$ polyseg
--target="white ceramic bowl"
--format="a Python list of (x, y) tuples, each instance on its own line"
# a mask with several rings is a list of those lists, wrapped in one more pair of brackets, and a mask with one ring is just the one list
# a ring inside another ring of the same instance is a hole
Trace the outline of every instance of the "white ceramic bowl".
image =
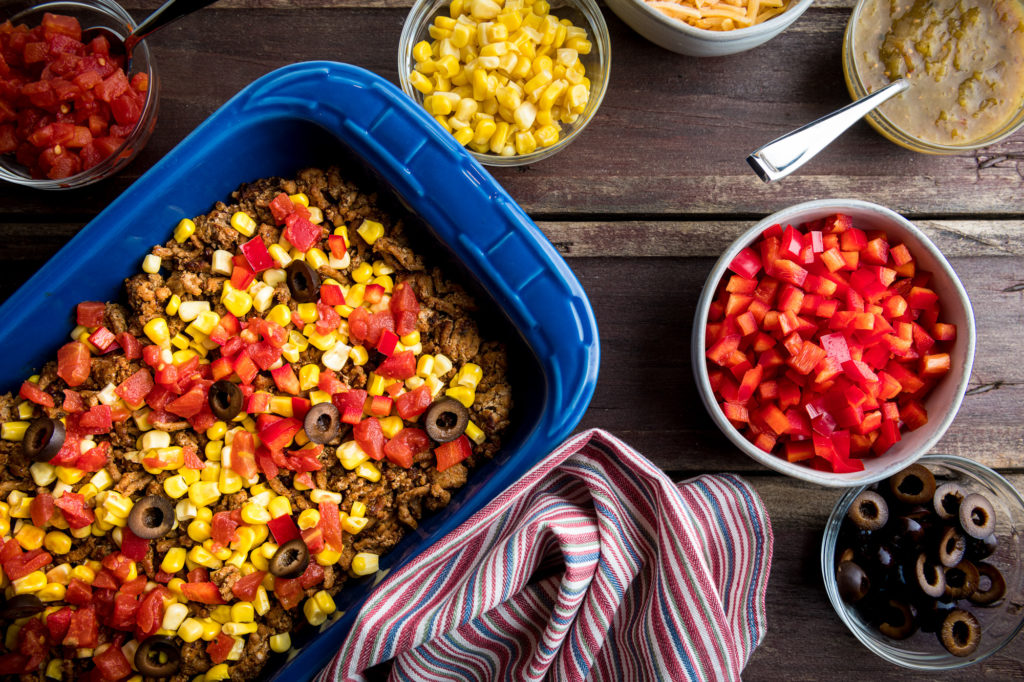
[[(912, 223), (890, 209), (868, 202), (850, 199), (828, 199), (805, 202), (782, 210), (762, 220), (736, 240), (717, 262), (707, 280), (698, 302), (691, 340), (691, 361), (700, 396), (713, 420), (725, 435), (742, 451), (756, 461), (779, 472), (807, 481), (830, 487), (861, 486), (883, 479), (906, 467), (931, 450), (952, 423), (968, 386), (975, 351), (976, 333), (973, 311), (968, 296), (955, 272), (937, 247)], [(881, 456), (863, 459), (864, 471), (841, 474), (819, 471), (757, 448), (730, 423), (721, 410), (711, 388), (705, 356), (705, 327), (711, 303), (729, 264), (741, 250), (755, 241), (766, 228), (777, 223), (797, 225), (841, 212), (851, 216), (856, 227), (868, 230), (882, 230), (896, 240), (904, 242), (921, 269), (933, 273), (932, 287), (939, 296), (943, 321), (956, 324), (957, 338), (951, 350), (951, 371), (936, 384), (924, 401), (929, 423), (914, 431), (901, 433), (902, 439)]]
[(782, 13), (760, 24), (730, 31), (715, 31), (697, 28), (667, 16), (646, 4), (643, 0), (607, 0), (608, 7), (623, 21), (640, 34), (652, 42), (668, 50), (686, 55), (700, 57), (712, 57), (728, 55), (748, 50), (763, 44), (790, 26), (811, 6), (813, 0), (791, 0), (791, 6)]

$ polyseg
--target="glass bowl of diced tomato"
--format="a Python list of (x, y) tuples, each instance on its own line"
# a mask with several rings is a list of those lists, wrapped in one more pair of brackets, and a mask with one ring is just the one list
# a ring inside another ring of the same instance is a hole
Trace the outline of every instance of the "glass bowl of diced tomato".
[(136, 26), (131, 16), (113, 0), (54, 0), (47, 2), (15, 0), (0, 3), (0, 179), (39, 189), (66, 189), (84, 186), (110, 176), (128, 164), (145, 145), (155, 125), (158, 101), (158, 80), (153, 60), (145, 42), (135, 46), (127, 73), (123, 53), (92, 28), (104, 28), (124, 38)]
[(829, 487), (864, 485), (891, 476), (929, 451), (951, 425), (967, 389), (975, 350), (975, 322), (968, 294), (945, 257), (920, 229), (890, 209), (859, 200), (834, 199), (805, 202), (766, 217), (736, 240), (714, 266), (699, 300), (692, 337), (691, 359), (701, 398), (717, 426), (743, 452), (765, 466), (795, 477)]

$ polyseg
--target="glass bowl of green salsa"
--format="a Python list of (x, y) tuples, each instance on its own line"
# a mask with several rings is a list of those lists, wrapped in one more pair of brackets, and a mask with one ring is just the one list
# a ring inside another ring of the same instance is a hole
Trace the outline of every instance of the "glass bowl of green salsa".
[(951, 154), (984, 147), (1006, 138), (1024, 126), (1024, 13), (1022, 0), (859, 0), (851, 15), (844, 35), (843, 58), (844, 76), (852, 98), (858, 99), (901, 77), (910, 81), (911, 87), (867, 115), (868, 122), (883, 136), (911, 150), (936, 154)]

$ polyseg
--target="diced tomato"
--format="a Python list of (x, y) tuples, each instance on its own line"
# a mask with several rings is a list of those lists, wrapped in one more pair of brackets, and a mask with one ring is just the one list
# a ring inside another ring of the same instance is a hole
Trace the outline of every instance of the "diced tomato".
[(135, 360), (142, 357), (142, 347), (137, 338), (129, 332), (123, 332), (117, 335), (117, 343), (123, 351), (126, 359)]
[(93, 512), (85, 503), (84, 497), (81, 494), (65, 492), (62, 496), (56, 499), (54, 503), (56, 507), (60, 509), (65, 520), (72, 529), (76, 529), (83, 528), (90, 525), (95, 519)]
[(289, 243), (300, 251), (305, 252), (314, 246), (321, 238), (321, 228), (311, 223), (307, 218), (294, 211), (286, 216), (284, 229), (282, 235)]
[(22, 385), (19, 391), (19, 397), (23, 398), (43, 407), (54, 407), (54, 402), (53, 397), (41, 389), (34, 382), (25, 381)]
[(294, 395), (298, 395), (300, 391), (299, 382), (297, 377), (290, 363), (287, 363), (271, 371), (275, 384), (280, 391)]
[(287, 579), (278, 577), (274, 579), (274, 589), (273, 593), (283, 608), (287, 610), (293, 608), (299, 604), (303, 595), (303, 589), (298, 579)]
[(156, 587), (148, 592), (141, 602), (137, 614), (137, 631), (146, 637), (155, 633), (161, 626), (164, 608), (165, 587)]
[(78, 609), (71, 616), (68, 632), (62, 643), (65, 646), (80, 648), (93, 648), (97, 646), (99, 625), (94, 605), (89, 605)]
[(256, 597), (258, 589), (266, 575), (266, 571), (256, 571), (246, 576), (242, 576), (233, 584), (231, 589), (234, 596), (243, 601), (253, 601)]
[(337, 393), (332, 396), (332, 402), (338, 409), (341, 415), (341, 422), (349, 424), (358, 424), (363, 415), (363, 409), (367, 395), (367, 391), (360, 389), (352, 389), (341, 393)]
[(383, 361), (376, 370), (377, 374), (386, 378), (400, 379), (404, 380), (410, 378), (415, 375), (416, 369), (416, 361), (415, 354), (410, 350), (395, 353)]
[(87, 327), (95, 328), (103, 325), (106, 305), (102, 302), (90, 301), (86, 301), (78, 304), (76, 308), (76, 318), (77, 324)]
[(223, 511), (214, 514), (211, 525), (212, 527), (211, 535), (215, 546), (226, 547), (232, 542), (239, 538), (236, 531), (240, 524), (232, 518), (229, 512)]
[(50, 634), (51, 641), (56, 642), (61, 642), (66, 636), (74, 609), (65, 606), (54, 612), (47, 615), (45, 619), (45, 624)]
[(295, 205), (286, 193), (281, 192), (270, 202), (268, 206), (273, 216), (275, 221), (278, 225), (283, 224), (285, 220), (295, 209)]
[(426, 411), (433, 399), (430, 387), (425, 384), (415, 389), (407, 392), (399, 396), (395, 399), (395, 407), (399, 416), (406, 420), (411, 420)]
[(380, 461), (385, 457), (384, 446), (386, 440), (378, 419), (374, 417), (370, 417), (361, 421), (353, 426), (353, 437), (365, 453), (375, 460)]
[(216, 638), (208, 643), (205, 651), (215, 665), (224, 662), (234, 646), (234, 639), (230, 636), (219, 632)]
[(188, 600), (210, 605), (217, 605), (225, 603), (216, 584), (212, 582), (189, 582), (181, 585), (181, 589), (184, 596)]
[(400, 336), (404, 336), (416, 330), (417, 321), (420, 309), (419, 303), (411, 283), (403, 281), (395, 285), (389, 305), (391, 313), (395, 322), (395, 332)]
[(54, 499), (52, 495), (46, 492), (37, 494), (30, 504), (30, 515), (34, 526), (41, 529), (45, 527), (55, 512)]
[(22, 626), (17, 635), (17, 644), (18, 652), (27, 658), (26, 669), (36, 670), (49, 658), (48, 633), (47, 629), (41, 621), (36, 619), (31, 619)]
[(309, 589), (323, 582), (325, 575), (324, 568), (315, 561), (310, 561), (304, 573), (298, 577), (298, 581), (303, 589)]
[(405, 427), (384, 445), (384, 451), (388, 460), (395, 464), (404, 468), (411, 468), (414, 456), (429, 450), (431, 441), (424, 430), (412, 427)]
[(77, 578), (72, 578), (68, 586), (67, 586), (64, 600), (71, 604), (78, 606), (84, 606), (92, 602), (92, 588), (86, 583)]
[(102, 653), (93, 656), (92, 660), (95, 664), (97, 669), (104, 680), (118, 680), (126, 678), (132, 674), (132, 668), (129, 662), (125, 656), (120, 646), (115, 645), (106, 648)]
[(196, 415), (206, 406), (208, 407), (208, 394), (209, 386), (201, 383), (196, 383), (183, 395), (168, 403), (165, 408), (168, 412), (187, 419)]
[(77, 430), (80, 435), (96, 435), (108, 433), (112, 427), (112, 411), (109, 405), (100, 404), (94, 406), (79, 416)]

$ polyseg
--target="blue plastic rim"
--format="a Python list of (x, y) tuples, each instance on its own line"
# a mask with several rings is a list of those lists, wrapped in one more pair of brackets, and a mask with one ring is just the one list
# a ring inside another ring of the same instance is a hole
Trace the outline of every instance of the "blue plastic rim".
[[(590, 402), (596, 384), (599, 361), (598, 329), (589, 301), (576, 276), (532, 221), (496, 181), (423, 110), (387, 81), (359, 67), (331, 62), (305, 62), (278, 69), (250, 84), (208, 119), (90, 223), (0, 307), (0, 346), (5, 354), (0, 371), (0, 389), (11, 390), (49, 359), (67, 339), (77, 302), (119, 299), (123, 279), (139, 272), (142, 258), (154, 244), (165, 242), (178, 220), (204, 213), (243, 183), (270, 176), (289, 176), (305, 166), (330, 164), (337, 154), (350, 154), (424, 222), (435, 238), (457, 258), (485, 295), (507, 323), (514, 401), (513, 424), (498, 455), (472, 473), (468, 484), (455, 495), (447, 508), (428, 519), (382, 559), (382, 570), (399, 568), (471, 516), (533, 466), (572, 432)], [(341, 590), (336, 600), (343, 615), (305, 645), (286, 664), (265, 672), (273, 679), (308, 680), (337, 652), (372, 584), (368, 578)]]

